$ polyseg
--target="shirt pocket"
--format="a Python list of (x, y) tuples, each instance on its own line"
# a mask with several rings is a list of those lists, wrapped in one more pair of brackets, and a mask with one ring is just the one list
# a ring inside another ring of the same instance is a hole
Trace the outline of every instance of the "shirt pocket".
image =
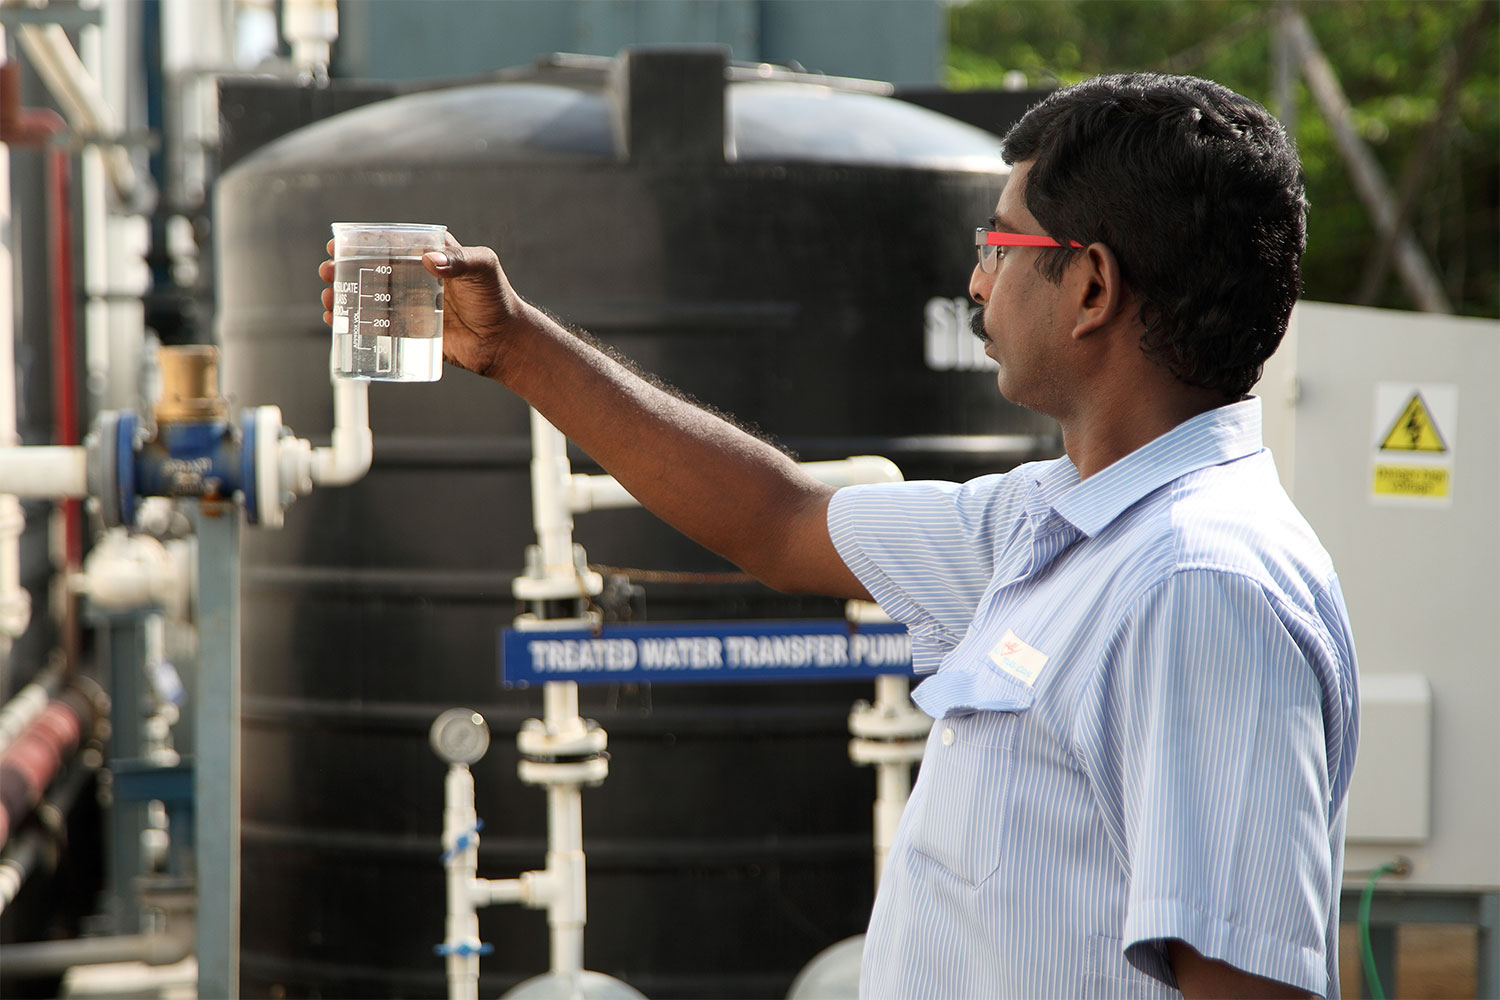
[(997, 684), (980, 699), (984, 707), (974, 711), (958, 711), (936, 720), (922, 761), (920, 779), (925, 784), (919, 813), (912, 818), (911, 849), (973, 888), (984, 882), (996, 871), (1003, 856), (1013, 789), (1018, 776), (1014, 758), (1017, 733), (1031, 704), (1031, 691), (1016, 691), (1011, 685)]

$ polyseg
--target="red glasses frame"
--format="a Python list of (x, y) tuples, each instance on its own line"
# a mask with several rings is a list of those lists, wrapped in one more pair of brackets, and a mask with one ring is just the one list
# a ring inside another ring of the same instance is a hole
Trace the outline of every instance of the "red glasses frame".
[[(1001, 232), (978, 226), (975, 232), (975, 241), (981, 270), (991, 274), (1003, 257), (1003, 248), (1022, 246), (1027, 247), (1040, 247), (1063, 248), (1064, 244), (1050, 237), (1041, 235)], [(1085, 245), (1073, 240), (1066, 245), (1066, 249), (1083, 249)]]

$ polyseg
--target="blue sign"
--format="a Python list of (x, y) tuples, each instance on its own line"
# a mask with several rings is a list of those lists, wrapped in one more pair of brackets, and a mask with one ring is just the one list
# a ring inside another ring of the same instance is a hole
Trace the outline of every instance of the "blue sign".
[(584, 684), (657, 683), (749, 683), (867, 678), (888, 673), (911, 674), (911, 639), (901, 625), (853, 625), (844, 621), (750, 621), (606, 626), (598, 632), (502, 629), (500, 644), (501, 682), (506, 687), (522, 688), (550, 681), (574, 681)]

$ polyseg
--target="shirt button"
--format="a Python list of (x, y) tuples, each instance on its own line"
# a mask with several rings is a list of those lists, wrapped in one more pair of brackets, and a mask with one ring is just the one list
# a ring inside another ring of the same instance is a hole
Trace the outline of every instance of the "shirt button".
[(955, 734), (952, 728), (945, 728), (942, 732), (941, 737), (942, 741), (945, 746), (951, 746), (955, 741)]

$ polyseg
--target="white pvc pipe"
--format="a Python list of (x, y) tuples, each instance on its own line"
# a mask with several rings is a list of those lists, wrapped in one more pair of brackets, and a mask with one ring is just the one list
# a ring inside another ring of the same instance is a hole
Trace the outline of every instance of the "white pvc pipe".
[(567, 485), (570, 480), (570, 464), (567, 456), (565, 437), (533, 408), (531, 414), (532, 458), (531, 469), (533, 520), (540, 550), (543, 574), (547, 577), (574, 576), (572, 537), (573, 522), (567, 499)]
[(8, 976), (22, 977), (56, 974), (77, 965), (141, 962), (151, 965), (175, 964), (194, 952), (193, 920), (181, 918), (168, 923), (167, 930), (157, 933), (12, 944), (6, 944), (4, 951), (4, 965)]
[(338, 22), (336, 0), (284, 0), (282, 15), (282, 31), (291, 49), (291, 59), (297, 69), (315, 74), (326, 73), (330, 61), (331, 45), (338, 37)]
[(578, 691), (577, 683), (572, 681), (559, 681), (544, 683), (544, 719), (548, 732), (555, 735), (579, 730), (584, 726), (579, 714)]
[[(855, 456), (843, 460), (800, 463), (800, 468), (820, 482), (835, 487), (870, 483), (901, 482), (903, 477), (898, 467), (888, 459), (878, 456)], [(567, 476), (567, 503), (573, 513), (582, 513), (594, 510), (629, 508), (639, 506), (639, 502), (610, 475), (579, 475)]]
[(23, 447), (0, 447), (0, 488), (12, 495), (33, 498), (83, 497), (88, 496), (86, 448), (80, 446), (27, 446)]
[[(477, 948), (479, 941), (478, 919), (471, 891), (477, 869), (478, 846), (477, 821), (474, 805), (474, 785), (471, 772), (465, 763), (451, 763), (445, 781), (445, 801), (442, 842), (449, 854), (445, 863), (447, 882), (447, 911), (445, 929), (445, 944), (451, 948), (467, 944)], [(450, 952), (445, 956), (449, 1000), (478, 1000), (479, 957), (476, 950), (466, 955)], [(460, 838), (466, 835), (471, 839), (462, 850), (454, 850)]]
[(581, 793), (578, 784), (548, 785), (548, 833), (549, 845), (546, 866), (549, 873), (555, 876), (555, 892), (548, 906), (548, 920), (551, 933), (552, 972), (556, 974), (575, 974), (583, 970), (583, 935), (586, 918), (585, 858), (582, 845)]
[(370, 467), (373, 451), (373, 443), (368, 414), (368, 381), (336, 378), (332, 380), (334, 400), (334, 424), (330, 446), (314, 449), (311, 458), (310, 476), (314, 485), (329, 486), (348, 485), (363, 477)]
[[(911, 792), (911, 764), (904, 760), (876, 763), (877, 792), (873, 816), (873, 832), (877, 888), (880, 881), (895, 838), (895, 832)], [(897, 674), (884, 674), (875, 678), (876, 694), (875, 708), (879, 711), (894, 712), (913, 709), (909, 698), (910, 682), (906, 676)]]
[[(75, 130), (95, 136), (114, 134), (117, 129), (116, 120), (99, 87), (73, 48), (63, 27), (55, 25), (22, 25), (19, 31), (20, 40), (35, 68), (62, 109), (64, 116)], [(127, 151), (122, 146), (110, 146), (106, 156), (106, 164), (117, 193), (123, 200), (130, 200), (138, 182), (134, 166)]]
[[(551, 943), (552, 973), (571, 974), (583, 971), (583, 934), (586, 921), (586, 870), (582, 839), (582, 815), (580, 786), (575, 783), (547, 785), (548, 809), (548, 849), (546, 861), (546, 883), (542, 893), (546, 897)], [(558, 735), (582, 730), (585, 724), (579, 715), (577, 682), (552, 682), (544, 685), (544, 721), (550, 734)]]

